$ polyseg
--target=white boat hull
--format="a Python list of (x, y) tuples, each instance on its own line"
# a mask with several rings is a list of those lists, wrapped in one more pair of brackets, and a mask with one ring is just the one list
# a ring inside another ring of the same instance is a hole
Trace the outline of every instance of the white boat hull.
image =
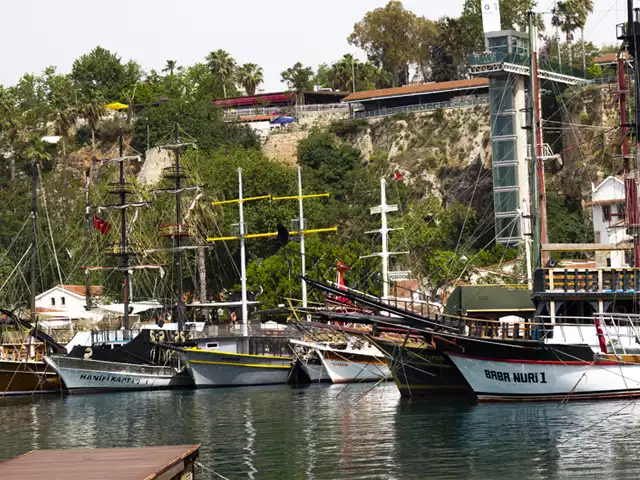
[(379, 357), (360, 354), (355, 355), (349, 354), (339, 351), (335, 352), (327, 350), (318, 349), (317, 352), (321, 359), (325, 370), (333, 383), (351, 383), (386, 380), (391, 378), (391, 372), (387, 363)]
[(640, 364), (619, 362), (606, 360), (593, 362), (575, 361), (538, 361), (510, 359), (492, 359), (466, 356), (458, 354), (448, 353), (450, 358), (468, 382), (480, 401), (566, 400), (610, 398), (640, 396)]
[(208, 350), (191, 348), (184, 350), (189, 363), (191, 373), (196, 387), (219, 387), (286, 384), (288, 380), (292, 366), (293, 359), (289, 357), (230, 353), (214, 350)]
[(62, 356), (46, 356), (45, 361), (54, 368), (63, 381), (68, 391), (74, 393), (102, 392), (109, 391), (136, 390), (149, 390), (187, 387), (193, 385), (191, 378), (185, 371), (179, 371), (171, 367), (110, 362)]

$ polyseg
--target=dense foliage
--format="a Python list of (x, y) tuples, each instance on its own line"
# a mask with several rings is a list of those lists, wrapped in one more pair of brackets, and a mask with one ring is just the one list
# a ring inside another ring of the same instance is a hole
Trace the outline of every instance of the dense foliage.
[[(12, 281), (0, 289), (0, 299), (10, 301), (24, 297), (29, 227), (29, 172), (37, 164), (43, 181), (38, 193), (39, 291), (58, 283), (83, 283), (82, 264), (114, 265), (114, 260), (105, 254), (106, 247), (118, 240), (118, 211), (97, 212), (113, 225), (108, 236), (92, 231), (91, 256), (84, 256), (84, 168), (92, 168), (92, 204), (113, 203), (108, 190), (117, 179), (116, 166), (101, 166), (90, 159), (117, 155), (117, 136), (124, 132), (126, 153), (143, 152), (146, 147), (173, 142), (176, 124), (182, 141), (195, 141), (199, 147), (184, 154), (183, 163), (192, 184), (204, 187), (196, 203), (192, 194), (184, 194), (182, 207), (187, 216), (191, 245), (204, 245), (207, 237), (233, 235), (238, 221), (237, 205), (211, 206), (211, 201), (237, 198), (238, 168), (242, 168), (244, 197), (262, 195), (288, 196), (297, 194), (296, 170), (265, 158), (258, 139), (247, 127), (225, 121), (211, 100), (259, 92), (265, 75), (258, 63), (239, 64), (229, 52), (217, 48), (190, 67), (169, 59), (162, 71), (150, 70), (99, 46), (76, 59), (69, 75), (48, 66), (40, 75), (26, 74), (14, 85), (0, 88), (0, 169), (0, 201), (4, 207), (0, 225), (0, 272)], [(448, 282), (466, 277), (473, 266), (497, 264), (518, 254), (486, 241), (486, 224), (470, 201), (435, 197), (419, 184), (398, 180), (385, 152), (375, 152), (368, 157), (346, 140), (367, 127), (366, 120), (340, 121), (323, 130), (313, 130), (298, 146), (298, 163), (302, 168), (305, 193), (330, 193), (329, 198), (304, 201), (307, 228), (338, 227), (337, 232), (307, 237), (307, 268), (312, 275), (331, 277), (337, 259), (353, 266), (346, 279), (353, 285), (374, 292), (380, 287), (379, 259), (363, 257), (379, 250), (379, 235), (363, 233), (379, 229), (379, 217), (370, 214), (370, 208), (380, 202), (380, 177), (387, 179), (387, 202), (400, 205), (390, 222), (400, 230), (390, 234), (392, 250), (411, 252), (394, 258), (392, 268), (410, 269), (435, 290)], [(460, 16), (431, 20), (415, 15), (396, 0), (366, 13), (347, 39), (367, 54), (365, 62), (348, 53), (334, 63), (313, 67), (300, 61), (280, 73), (288, 89), (299, 92), (318, 86), (347, 91), (389, 87), (413, 81), (440, 81), (467, 77), (467, 56), (483, 51), (480, 0), (465, 0)], [(248, 240), (249, 280), (252, 289), (264, 288), (263, 300), (269, 307), (300, 295), (298, 242), (295, 236), (284, 249), (269, 240)], [(605, 50), (583, 41), (574, 42), (575, 31), (581, 30), (593, 7), (591, 0), (566, 0), (557, 4), (552, 21), (563, 31), (565, 43), (547, 37), (541, 61), (589, 68), (592, 76), (603, 73), (591, 64), (594, 57)], [(171, 245), (157, 233), (161, 225), (174, 223), (175, 198), (152, 193), (154, 187), (136, 183), (137, 164), (127, 168), (133, 199), (150, 201), (152, 206), (132, 216), (131, 239), (141, 251)], [(225, 289), (235, 288), (239, 282), (237, 242), (217, 242), (205, 253), (209, 296), (215, 298)], [(587, 241), (591, 232), (581, 214), (579, 202), (549, 194), (550, 241)], [(265, 200), (245, 203), (245, 220), (249, 233), (274, 232), (279, 223), (288, 227), (298, 214), (297, 202)], [(139, 261), (163, 265), (162, 273), (135, 272), (133, 284), (134, 297), (172, 298), (174, 265), (168, 252), (150, 252)], [(523, 28), (534, 0), (516, 0), (501, 3), (502, 28)], [(441, 142), (433, 125), (424, 123), (420, 134), (426, 167), (442, 165)], [(185, 252), (185, 288), (190, 294), (197, 291), (197, 251)], [(122, 283), (114, 272), (92, 273), (92, 282), (102, 284), (115, 299), (121, 295)], [(105, 110), (106, 103), (123, 102), (130, 107), (118, 113)], [(44, 145), (43, 135), (60, 135), (60, 143)], [(442, 110), (432, 115), (437, 124), (447, 124)], [(449, 125), (450, 136), (460, 135), (461, 126)]]

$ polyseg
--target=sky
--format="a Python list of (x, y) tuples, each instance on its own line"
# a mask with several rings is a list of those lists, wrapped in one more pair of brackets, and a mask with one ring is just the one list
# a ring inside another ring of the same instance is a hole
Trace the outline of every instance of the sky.
[[(3, 24), (0, 30), (0, 84), (9, 85), (14, 83), (26, 72), (39, 73), (48, 65), (56, 65), (59, 72), (69, 73), (74, 59), (98, 45), (115, 52), (125, 60), (134, 59), (146, 70), (163, 68), (167, 59), (177, 60), (179, 65), (189, 65), (203, 60), (207, 53), (220, 48), (229, 51), (239, 63), (253, 62), (263, 67), (265, 80), (263, 87), (266, 91), (281, 91), (280, 72), (299, 61), (314, 67), (321, 63), (332, 63), (348, 52), (365, 59), (364, 53), (345, 41), (355, 25), (367, 11), (386, 5), (387, 0), (111, 0), (104, 2), (81, 0), (59, 0), (55, 2), (40, 0), (4, 0), (0, 7)], [(595, 10), (585, 27), (585, 38), (599, 45), (615, 43), (615, 25), (625, 20), (626, 0), (594, 0)], [(463, 0), (403, 0), (404, 6), (417, 14), (434, 20), (444, 15), (456, 16), (461, 13)], [(538, 0), (537, 12), (546, 12), (544, 16), (549, 22), (554, 0)]]

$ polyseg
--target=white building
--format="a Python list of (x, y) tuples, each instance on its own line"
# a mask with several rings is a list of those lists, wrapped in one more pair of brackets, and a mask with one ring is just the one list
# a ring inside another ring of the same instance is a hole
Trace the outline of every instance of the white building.
[[(36, 296), (36, 310), (39, 316), (54, 319), (66, 320), (84, 318), (98, 320), (103, 316), (99, 314), (93, 314), (85, 309), (86, 302), (85, 291), (85, 286), (79, 285), (58, 285)], [(94, 299), (99, 297), (102, 292), (102, 287), (92, 286), (91, 292)]]
[[(609, 176), (600, 183), (592, 183), (592, 196), (589, 204), (592, 208), (592, 219), (596, 244), (619, 244), (631, 241), (630, 237), (626, 234), (625, 219), (625, 188), (623, 180), (613, 176)], [(600, 267), (620, 267), (629, 265), (624, 250), (596, 252), (596, 265)]]

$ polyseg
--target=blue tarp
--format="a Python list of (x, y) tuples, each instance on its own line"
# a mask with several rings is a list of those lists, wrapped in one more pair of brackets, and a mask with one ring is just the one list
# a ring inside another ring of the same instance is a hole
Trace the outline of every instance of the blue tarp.
[(284, 125), (292, 123), (296, 121), (296, 118), (291, 116), (281, 116), (274, 119), (269, 123), (273, 124), (277, 124)]

